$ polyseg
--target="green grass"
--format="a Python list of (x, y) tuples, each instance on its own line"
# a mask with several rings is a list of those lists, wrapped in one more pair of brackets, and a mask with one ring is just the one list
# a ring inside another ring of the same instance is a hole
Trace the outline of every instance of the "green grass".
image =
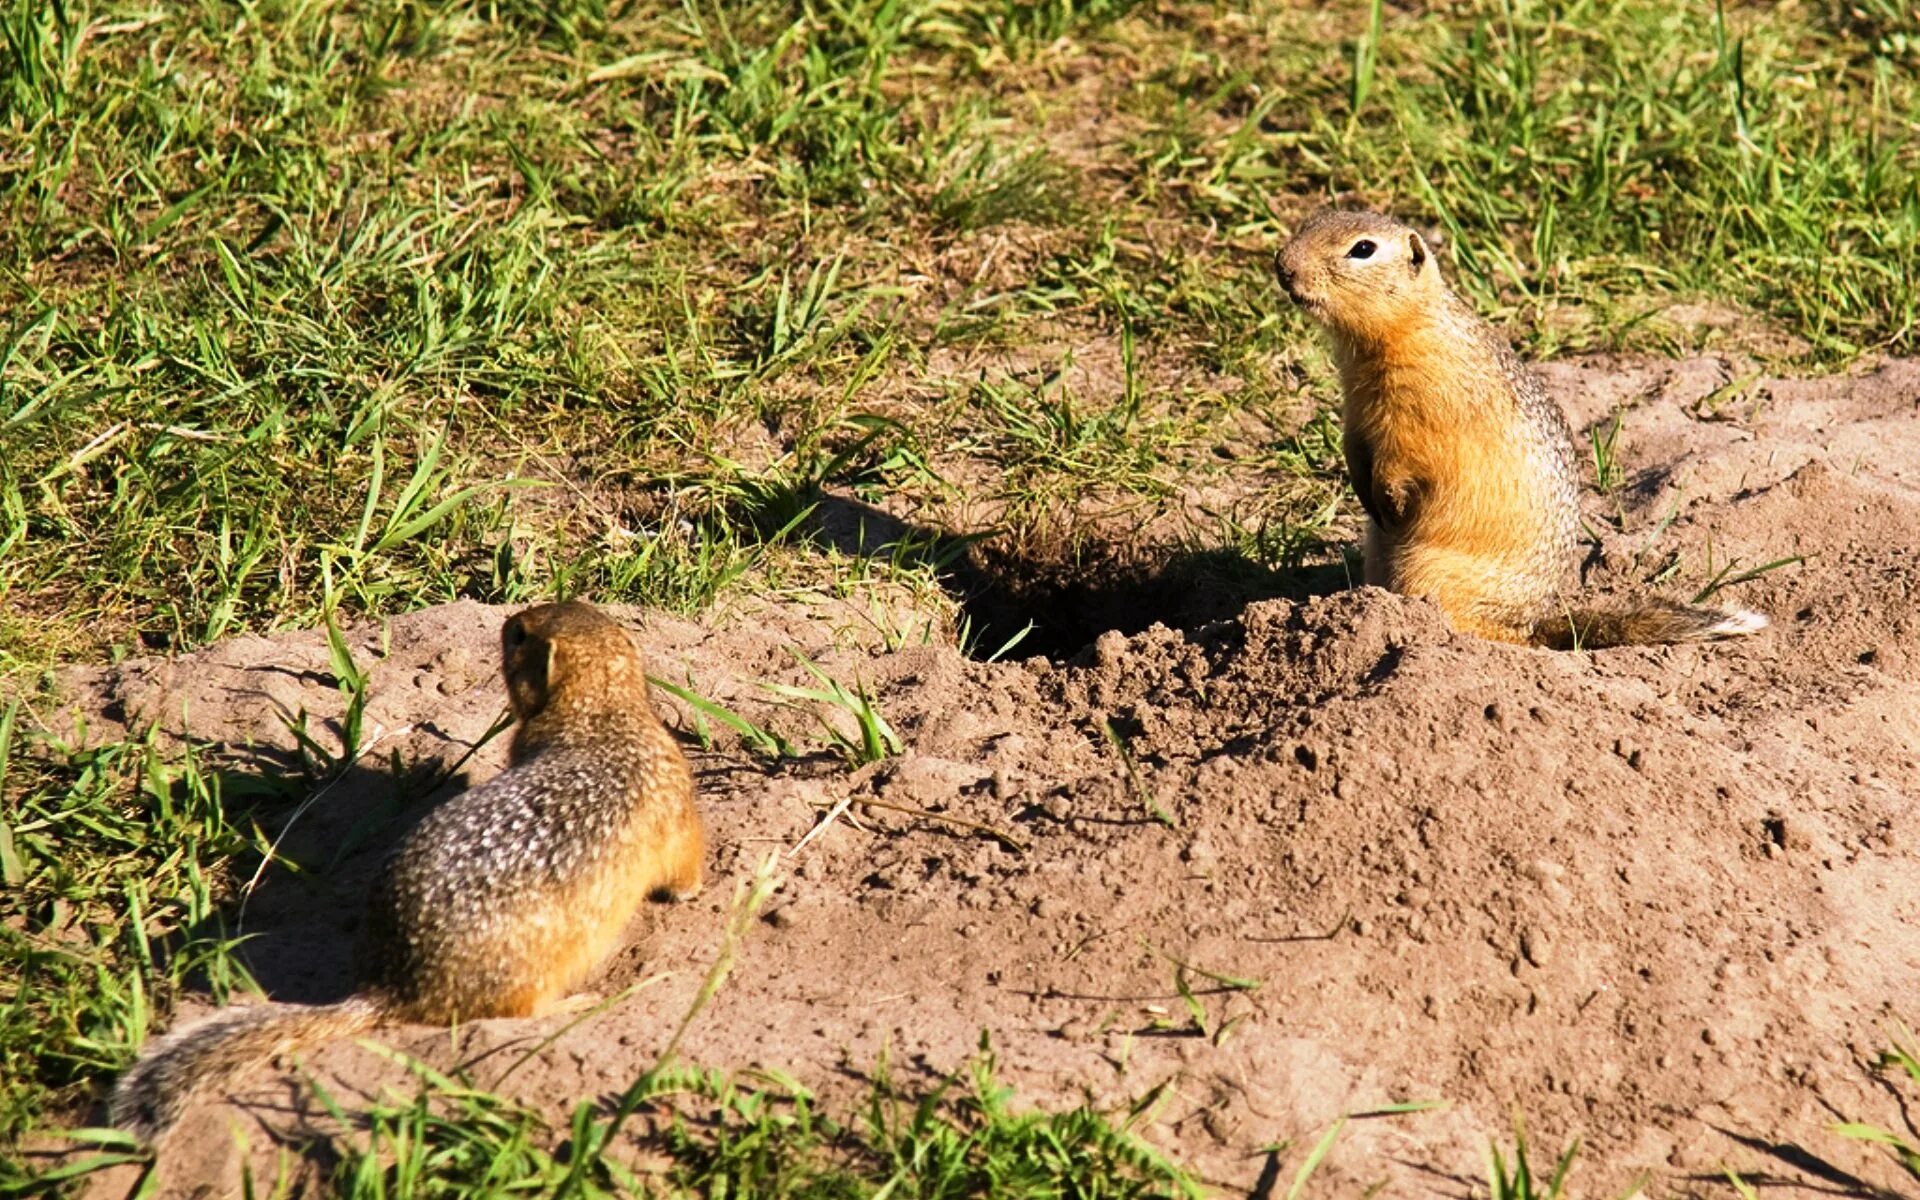
[[(939, 586), (969, 544), (1072, 565), (1114, 546), (1224, 554), (1260, 571), (1337, 565), (1353, 528), (1323, 355), (1270, 281), (1270, 252), (1301, 213), (1332, 198), (1390, 209), (1441, 230), (1449, 273), (1530, 351), (1741, 347), (1787, 369), (1831, 369), (1867, 352), (1920, 353), (1920, 21), (1895, 0), (1734, 6), (1484, 0), (1437, 6), (1128, 4), (1119, 0), (339, 0), (0, 0), (0, 679), (24, 701), (45, 669), (470, 596), (505, 604), (577, 593), (694, 614), (767, 592), (910, 589), (929, 623), (885, 631), (899, 645), (941, 632), (1004, 653), (1018, 628), (975, 631)], [(261, 783), (136, 741), (77, 750), (30, 729), (33, 707), (12, 706), (0, 813), (0, 991), (0, 1139), (77, 1113), (190, 976), (220, 991), (243, 985), (220, 926), (235, 857), (248, 852)], [(859, 689), (821, 680), (852, 760), (883, 757), (890, 732)], [(829, 537), (824, 506), (845, 499), (882, 506), (910, 528), (879, 546)], [(1695, 587), (1745, 577), (1710, 562)], [(1205, 492), (1207, 516), (1184, 514), (1181, 497)], [(1607, 483), (1612, 441), (1592, 447)]]
[(784, 461), (801, 488), (864, 487), (954, 533), (961, 491), (991, 528), (1068, 555), (1114, 518), (1163, 530), (1167, 498), (1198, 481), (1242, 497), (1234, 514), (1196, 536), (1285, 559), (1319, 552), (1345, 510), (1331, 463), (1316, 462), (1307, 487), (1271, 480), (1271, 457), (1324, 399), (1302, 322), (1278, 303), (1265, 258), (1295, 216), (1332, 196), (1388, 207), (1442, 229), (1461, 286), (1536, 349), (1699, 345), (1733, 335), (1661, 316), (1678, 301), (1736, 310), (1768, 351), (1812, 367), (1914, 346), (1920, 223), (1915, 22), (1898, 4), (1676, 9), (1656, 2), (1468, 4), (1416, 13), (979, 0), (844, 0), (830, 4), (364, 2), (154, 5), (6, 0), (0, 27), (0, 664), (14, 671), (318, 619), (328, 571), (349, 611), (581, 592), (696, 612), (736, 592), (831, 580), (806, 526), (788, 530), (764, 474)]
[(189, 977), (222, 999), (234, 988), (252, 986), (222, 925), (223, 904), (233, 889), (224, 863), (258, 843), (245, 818), (254, 804), (268, 797), (262, 781), (211, 770), (193, 749), (168, 753), (153, 741), (111, 742), (86, 748), (27, 732), (27, 712), (17, 701), (0, 716), (0, 871), (6, 883), (0, 923), (0, 1025), (0, 1142), (11, 1143), (31, 1127), (83, 1113), (91, 1089), (124, 1066)]
[(1055, 1114), (1017, 1109), (994, 1075), (993, 1055), (985, 1050), (966, 1071), (927, 1094), (904, 1095), (882, 1071), (854, 1113), (836, 1118), (798, 1083), (775, 1074), (735, 1078), (720, 1072), (669, 1067), (645, 1073), (606, 1108), (587, 1101), (574, 1108), (564, 1128), (552, 1130), (535, 1111), (414, 1063), (421, 1085), (414, 1099), (341, 1116), (350, 1129), (332, 1140), (338, 1163), (329, 1190), (343, 1198), (508, 1195), (599, 1197), (624, 1195), (743, 1196), (804, 1200), (900, 1194), (936, 1200), (987, 1195), (1027, 1200), (1195, 1196), (1195, 1181), (1129, 1132), (1127, 1125), (1085, 1107)]
[[(875, 706), (864, 684), (857, 680), (851, 689), (796, 652), (795, 656), (817, 683), (817, 688), (778, 684), (763, 685), (775, 695), (810, 706), (828, 743), (854, 767), (878, 762), (903, 751), (905, 745)], [(843, 728), (850, 722), (853, 732)], [(830, 717), (827, 713), (838, 713), (838, 718)]]

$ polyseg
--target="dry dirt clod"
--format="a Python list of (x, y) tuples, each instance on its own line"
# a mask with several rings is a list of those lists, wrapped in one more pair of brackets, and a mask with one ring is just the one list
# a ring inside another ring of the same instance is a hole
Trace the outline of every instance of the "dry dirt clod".
[(1543, 933), (1530, 928), (1522, 931), (1520, 938), (1520, 947), (1523, 957), (1535, 967), (1545, 967), (1548, 963), (1552, 950), (1552, 941)]

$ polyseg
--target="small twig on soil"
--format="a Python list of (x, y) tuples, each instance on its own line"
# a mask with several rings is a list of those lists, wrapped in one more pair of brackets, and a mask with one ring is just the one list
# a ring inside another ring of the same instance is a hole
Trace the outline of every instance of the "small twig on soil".
[(1737, 560), (1731, 561), (1724, 567), (1702, 588), (1693, 596), (1692, 603), (1699, 604), (1724, 588), (1755, 579), (1779, 568), (1804, 562), (1804, 556), (1794, 555), (1775, 560), (1732, 576), (1728, 577), (1737, 565)]
[(1264, 980), (1229, 975), (1202, 968), (1185, 961), (1155, 946), (1143, 937), (1140, 943), (1150, 952), (1163, 958), (1181, 970), (1203, 977), (1220, 985), (1225, 989), (1251, 992), (1256, 991), (1263, 985)]
[(436, 777), (423, 791), (429, 794), (447, 783), (484, 747), (513, 724), (514, 718), (510, 707), (503, 706), (487, 730), (454, 762), (438, 773)]
[(906, 815), (929, 819), (986, 834), (1018, 853), (1025, 853), (1029, 848), (1026, 844), (1009, 834), (993, 826), (926, 810), (869, 798), (860, 798), (850, 801), (853, 803)]
[(1250, 937), (1246, 940), (1267, 943), (1276, 943), (1311, 941), (1332, 941), (1347, 927), (1353, 916), (1353, 910), (1349, 907), (1334, 924), (1323, 933), (1299, 933), (1288, 935), (1265, 937)]
[(797, 856), (810, 843), (843, 815), (853, 801), (851, 795), (840, 798), (811, 829), (790, 849), (786, 853), (786, 857), (790, 859)]
[(277, 857), (279, 848), (293, 828), (307, 811), (388, 737), (405, 735), (415, 727), (409, 723), (390, 731), (378, 727), (372, 736), (353, 758), (339, 768), (329, 780), (305, 799), (294, 811), (270, 844), (254, 872), (242, 889), (242, 900), (235, 922), (236, 932), (243, 932), (248, 904), (266, 870)]

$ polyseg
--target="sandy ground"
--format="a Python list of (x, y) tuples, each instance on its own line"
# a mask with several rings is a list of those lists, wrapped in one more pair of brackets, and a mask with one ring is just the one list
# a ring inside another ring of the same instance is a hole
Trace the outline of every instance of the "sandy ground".
[[(1331, 1120), (1402, 1101), (1446, 1100), (1437, 1111), (1353, 1121), (1317, 1179), (1315, 1194), (1346, 1195), (1385, 1179), (1394, 1195), (1468, 1195), (1517, 1106), (1542, 1149), (1581, 1136), (1580, 1194), (1615, 1194), (1645, 1172), (1654, 1194), (1727, 1194), (1723, 1166), (1779, 1194), (1853, 1194), (1901, 1183), (1886, 1159), (1827, 1130), (1842, 1117), (1899, 1126), (1900, 1104), (1866, 1069), (1912, 1001), (1920, 951), (1920, 842), (1909, 815), (1920, 790), (1920, 362), (1885, 363), (1819, 381), (1752, 379), (1720, 360), (1580, 359), (1543, 369), (1578, 429), (1626, 406), (1623, 488), (1587, 501), (1600, 542), (1585, 567), (1591, 588), (1624, 591), (1680, 552), (1685, 580), (1713, 564), (1804, 558), (1721, 595), (1773, 615), (1773, 630), (1743, 643), (1557, 655), (1457, 636), (1432, 606), (1370, 590), (1256, 602), (1212, 624), (1106, 634), (1071, 658), (981, 664), (942, 644), (887, 650), (880, 629), (906, 619), (862, 604), (767, 604), (703, 625), (626, 609), (658, 674), (798, 736), (814, 718), (779, 706), (759, 682), (809, 683), (790, 646), (841, 680), (863, 680), (909, 752), (858, 771), (829, 756), (769, 764), (727, 739), (694, 757), (712, 837), (710, 887), (696, 902), (643, 912), (597, 990), (639, 990), (533, 1056), (501, 1088), (557, 1113), (617, 1090), (651, 1063), (711, 964), (736, 883), (776, 851), (783, 882), (754, 927), (732, 979), (687, 1035), (685, 1057), (705, 1065), (779, 1067), (830, 1097), (852, 1097), (883, 1053), (909, 1083), (959, 1067), (990, 1030), (1004, 1077), (1029, 1102), (1124, 1104), (1169, 1083), (1148, 1136), (1232, 1192), (1253, 1188), (1270, 1162), (1260, 1147), (1294, 1139), (1285, 1174)], [(249, 961), (276, 998), (318, 1001), (343, 994), (362, 895), (385, 847), (432, 798), (385, 766), (456, 761), (503, 707), (494, 650), (503, 610), (462, 603), (354, 630), (357, 654), (372, 665), (373, 755), (319, 797), (285, 844), (305, 872), (271, 871), (245, 911)], [(97, 725), (152, 720), (234, 748), (286, 749), (285, 714), (304, 710), (320, 728), (342, 709), (320, 635), (240, 639), (185, 658), (70, 671), (65, 686)], [(163, 1164), (170, 1186), (228, 1188), (238, 1176), (237, 1124), (260, 1157), (300, 1116), (304, 1095), (293, 1072), (262, 1071), (240, 1097), (190, 1117)], [(444, 1067), (468, 1062), (483, 1085), (568, 1018), (476, 1026), (456, 1048), (443, 1030), (389, 1029), (387, 1040)], [(358, 1046), (339, 1043), (305, 1062), (341, 1098), (406, 1084), (402, 1071)], [(1237, 991), (1189, 974), (1215, 1037), (1196, 1030), (1175, 987), (1176, 964), (1261, 982)], [(500, 768), (500, 738), (467, 764), (471, 780)], [(857, 803), (793, 854), (830, 806)], [(990, 826), (1002, 837), (899, 808)], [(1107, 723), (1137, 766), (1130, 781)]]

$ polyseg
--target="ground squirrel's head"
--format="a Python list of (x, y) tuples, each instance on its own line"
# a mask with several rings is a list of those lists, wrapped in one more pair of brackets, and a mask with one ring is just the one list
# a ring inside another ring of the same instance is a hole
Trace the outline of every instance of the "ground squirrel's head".
[(1369, 212), (1323, 209), (1308, 218), (1276, 256), (1275, 267), (1280, 284), (1294, 302), (1302, 306), (1337, 337), (1366, 344), (1386, 341), (1403, 329), (1409, 317), (1431, 310), (1435, 296), (1445, 291), (1430, 250), (1418, 232), (1390, 218)]
[(513, 713), (524, 729), (545, 715), (564, 720), (569, 713), (613, 713), (645, 708), (645, 676), (642, 658), (626, 629), (586, 602), (573, 601), (527, 608), (508, 619), (502, 629), (503, 667)]

